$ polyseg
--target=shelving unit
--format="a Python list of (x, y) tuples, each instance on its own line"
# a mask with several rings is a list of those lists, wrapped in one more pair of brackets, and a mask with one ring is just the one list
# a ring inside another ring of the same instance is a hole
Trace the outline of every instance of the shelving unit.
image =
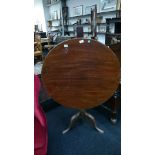
[[(120, 18), (117, 18), (117, 14), (120, 14), (121, 11), (119, 10), (115, 10), (111, 11), (107, 11), (98, 13), (97, 14), (98, 21), (99, 19), (99, 18), (103, 19), (104, 16), (110, 14), (114, 14), (116, 18), (108, 18), (108, 23), (106, 18), (105, 16), (105, 21), (103, 22), (102, 20), (97, 22), (96, 27), (97, 25), (97, 35), (101, 35), (99, 36), (105, 35), (105, 43), (107, 43), (106, 39), (112, 37), (110, 38), (115, 37), (119, 38), (121, 34), (119, 33), (112, 33), (109, 31), (107, 31), (109, 26), (109, 24), (118, 22), (117, 23), (121, 22)], [(68, 18), (68, 22), (74, 21), (74, 23), (72, 24), (69, 23), (68, 26), (70, 29), (68, 32), (71, 33), (75, 33), (74, 30), (72, 31), (71, 30), (71, 26), (74, 29), (75, 27), (79, 26), (83, 26), (84, 30), (83, 34), (91, 34), (91, 32), (84, 32), (87, 30), (84, 28), (89, 27), (92, 25), (89, 23), (82, 23), (86, 18), (90, 20), (91, 14), (87, 14), (85, 15), (78, 16), (72, 17), (70, 17)], [(77, 25), (75, 21), (77, 18), (77, 20), (79, 19), (83, 20), (80, 25), (79, 24)], [(101, 29), (103, 30), (100, 30)]]
[[(74, 16), (71, 14), (73, 16), (68, 17), (68, 14), (66, 18), (65, 25), (63, 22), (63, 14), (65, 14), (61, 12), (59, 18), (60, 19), (49, 19), (46, 21), (51, 21), (51, 27), (50, 29), (53, 34), (54, 34), (54, 32), (62, 31), (62, 36), (68, 35), (72, 37), (75, 37), (76, 35), (76, 27), (81, 26), (83, 26), (83, 30), (84, 36), (85, 37), (91, 36), (91, 14), (85, 14), (78, 16)], [(120, 23), (121, 21), (120, 14), (121, 16), (121, 11), (119, 10), (106, 10), (102, 12), (98, 12), (96, 15), (97, 20), (96, 29), (97, 38), (100, 38), (104, 43), (109, 45), (110, 44), (110, 40), (115, 37), (116, 38), (120, 40), (121, 34), (122, 33), (115, 32), (111, 32), (110, 29), (110, 25), (114, 25), (115, 27), (115, 23)], [(45, 5), (49, 7), (55, 4), (61, 3), (60, 4), (63, 9), (63, 5), (59, 0), (58, 0), (58, 1), (47, 5)], [(111, 16), (113, 18), (108, 18)], [(65, 7), (67, 7), (67, 5), (64, 6)], [(56, 6), (58, 6), (57, 4)]]
[[(114, 39), (114, 38), (118, 40), (121, 40), (121, 18), (107, 18), (106, 21), (107, 25), (106, 28), (106, 32), (107, 32), (105, 36), (106, 40), (105, 38), (105, 44), (107, 45), (111, 45), (112, 43), (112, 39)], [(110, 25), (110, 24), (114, 24), (114, 33), (110, 33), (109, 29)]]

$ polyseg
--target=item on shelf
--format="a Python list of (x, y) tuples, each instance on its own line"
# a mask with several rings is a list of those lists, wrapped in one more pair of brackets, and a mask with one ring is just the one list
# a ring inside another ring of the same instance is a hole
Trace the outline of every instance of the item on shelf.
[(116, 9), (117, 10), (121, 10), (121, 0), (117, 0)]
[(102, 20), (102, 23), (106, 23), (106, 19), (104, 17)]
[(86, 22), (82, 24), (90, 24), (90, 20), (86, 18), (85, 21)]
[(98, 32), (106, 32), (106, 27), (104, 26), (98, 26)]
[(51, 11), (51, 19), (53, 20), (57, 20), (58, 19), (58, 15), (57, 11), (53, 11), (52, 13)]
[(116, 0), (100, 0), (100, 12), (109, 11), (116, 10)]
[(38, 25), (34, 25), (35, 32), (39, 32), (39, 30)]
[(120, 39), (119, 41), (117, 37), (112, 37), (111, 40), (111, 44), (115, 44), (120, 43)]
[(81, 25), (81, 19), (80, 17), (77, 21), (77, 25)]
[(103, 21), (102, 16), (100, 16), (96, 18), (96, 22), (99, 23), (103, 23), (102, 19)]
[(83, 15), (83, 5), (79, 5), (81, 6), (73, 7), (73, 14), (74, 16), (78, 16)]
[(52, 26), (52, 21), (48, 21), (48, 27), (51, 28)]
[(114, 25), (115, 24), (110, 24), (109, 27), (109, 33), (114, 33), (114, 28), (115, 30)]
[(77, 25), (77, 21), (74, 23), (70, 25)]

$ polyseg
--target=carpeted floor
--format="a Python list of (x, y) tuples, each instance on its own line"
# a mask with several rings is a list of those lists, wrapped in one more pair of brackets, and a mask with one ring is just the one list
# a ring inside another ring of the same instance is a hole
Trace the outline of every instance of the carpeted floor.
[(47, 155), (121, 155), (121, 118), (120, 113), (119, 111), (118, 121), (114, 126), (109, 120), (109, 116), (107, 112), (103, 110), (102, 111), (100, 107), (87, 111), (90, 113), (96, 118), (97, 126), (104, 130), (104, 134), (102, 134), (98, 132), (93, 128), (91, 123), (89, 122), (80, 120), (71, 131), (63, 135), (62, 131), (67, 128), (70, 120), (71, 116), (77, 112), (76, 110), (63, 107), (64, 106), (58, 106), (46, 112), (46, 114), (48, 125), (48, 150)]

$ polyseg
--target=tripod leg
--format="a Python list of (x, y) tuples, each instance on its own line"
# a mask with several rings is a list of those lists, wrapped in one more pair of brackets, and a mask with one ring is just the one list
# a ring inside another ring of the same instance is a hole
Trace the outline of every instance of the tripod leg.
[(105, 132), (101, 129), (97, 127), (95, 119), (92, 115), (86, 112), (85, 111), (85, 116), (89, 118), (92, 122), (95, 129), (101, 133), (103, 133)]
[(79, 112), (75, 114), (71, 117), (71, 118), (70, 122), (69, 127), (62, 132), (64, 134), (68, 132), (72, 127), (73, 125), (80, 115), (80, 112)]

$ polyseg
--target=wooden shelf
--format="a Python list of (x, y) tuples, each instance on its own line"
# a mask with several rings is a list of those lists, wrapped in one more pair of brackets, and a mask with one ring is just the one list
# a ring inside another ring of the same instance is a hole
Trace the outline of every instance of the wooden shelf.
[(106, 35), (117, 36), (121, 36), (121, 33), (106, 33)]
[(92, 14), (88, 14), (84, 15), (77, 16), (71, 17), (69, 17), (68, 20), (71, 19), (78, 18), (83, 17), (81, 18), (86, 17), (88, 17)]
[[(86, 24), (76, 25), (77, 24), (73, 25), (66, 25), (69, 26), (91, 26), (91, 24), (84, 23)], [(97, 26), (103, 25), (107, 25), (107, 23), (97, 23)]]
[(122, 11), (118, 10), (114, 10), (112, 11), (106, 11), (98, 13), (97, 12), (97, 17), (103, 16), (103, 15), (111, 13), (120, 13)]
[(77, 24), (71, 25), (65, 25), (68, 26), (92, 26), (90, 24), (84, 23), (86, 24), (76, 25)]
[(50, 26), (53, 27), (62, 27), (60, 25), (58, 26)]
[(97, 26), (103, 25), (107, 25), (107, 23), (97, 23)]
[(63, 19), (61, 19), (50, 19), (47, 21), (59, 21)]
[(106, 32), (97, 32), (97, 34), (106, 34)]
[(121, 18), (106, 18), (106, 22), (110, 23), (114, 23), (121, 22)]
[(117, 33), (112, 33), (102, 32), (97, 32), (97, 34), (103, 34), (111, 36), (121, 36), (120, 32), (119, 34)]
[(59, 32), (59, 30), (51, 30), (51, 32)]
[(91, 34), (91, 32), (83, 32), (87, 34)]
[(74, 31), (66, 31), (70, 33), (74, 33)]
[[(67, 31), (70, 33), (74, 33), (74, 31)], [(82, 32), (85, 33), (90, 34), (92, 32)]]

